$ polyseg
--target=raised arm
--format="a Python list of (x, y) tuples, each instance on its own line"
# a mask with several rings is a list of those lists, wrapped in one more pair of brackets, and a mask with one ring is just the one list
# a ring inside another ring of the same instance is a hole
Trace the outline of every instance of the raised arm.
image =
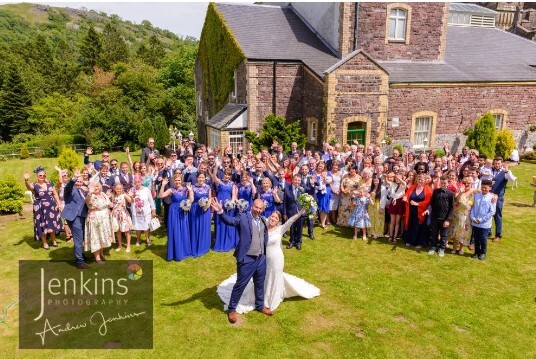
[(300, 211), (288, 219), (285, 223), (281, 225), (281, 233), (285, 233), (294, 223), (297, 219), (301, 217), (305, 212), (305, 210), (303, 207)]
[(24, 175), (24, 181), (25, 185), (28, 190), (33, 191), (34, 189), (34, 185), (29, 182), (30, 174), (27, 172), (25, 172)]

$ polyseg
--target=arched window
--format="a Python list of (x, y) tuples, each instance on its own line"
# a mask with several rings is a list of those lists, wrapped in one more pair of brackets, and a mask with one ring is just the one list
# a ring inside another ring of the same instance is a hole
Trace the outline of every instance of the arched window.
[(386, 44), (390, 42), (400, 42), (404, 43), (409, 44), (409, 31), (411, 23), (411, 7), (406, 4), (397, 3), (387, 5), (386, 34)]

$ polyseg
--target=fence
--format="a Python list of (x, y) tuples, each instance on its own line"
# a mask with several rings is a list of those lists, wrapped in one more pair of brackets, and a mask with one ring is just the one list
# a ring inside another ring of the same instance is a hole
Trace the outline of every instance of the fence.
[[(11, 159), (20, 157), (22, 146), (16, 147), (5, 149), (0, 149), (0, 159), (3, 160)], [(93, 148), (94, 153), (96, 154), (106, 150), (111, 152), (120, 151), (124, 151), (124, 146), (112, 146), (114, 147)], [(87, 145), (85, 144), (72, 144), (70, 145), (66, 145), (66, 147), (69, 147), (76, 151), (76, 152), (81, 153), (85, 152)], [(41, 147), (36, 146), (32, 147), (28, 147), (29, 156), (33, 158), (40, 148)]]

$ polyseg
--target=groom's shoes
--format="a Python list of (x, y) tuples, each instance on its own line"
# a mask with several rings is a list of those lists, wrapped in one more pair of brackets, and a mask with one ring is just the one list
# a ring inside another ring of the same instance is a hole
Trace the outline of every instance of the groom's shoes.
[(228, 312), (228, 321), (233, 324), (236, 323), (237, 319), (237, 313), (234, 311), (230, 312)]
[(273, 314), (273, 313), (270, 309), (266, 308), (261, 309), (263, 310), (257, 310), (260, 312), (268, 316), (272, 316)]
[(297, 243), (299, 244), (296, 244), (296, 246), (297, 250), (301, 250), (301, 244)]
[(287, 246), (287, 247), (285, 248), (290, 249), (294, 247), (294, 243), (290, 242)]

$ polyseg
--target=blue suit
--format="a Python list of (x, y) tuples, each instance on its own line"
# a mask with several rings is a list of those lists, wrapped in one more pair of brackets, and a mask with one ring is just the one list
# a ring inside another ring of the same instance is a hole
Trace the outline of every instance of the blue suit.
[(498, 196), (496, 206), (496, 211), (493, 217), (495, 222), (495, 237), (502, 238), (502, 210), (504, 202), (504, 196), (508, 181), (506, 175), (508, 172), (501, 170), (498, 171), (494, 169), (493, 172), (494, 176), (492, 181), (494, 182), (490, 191)]
[[(304, 189), (300, 190), (300, 186), (297, 191), (297, 196), (294, 195), (294, 187), (291, 185), (287, 185), (284, 190), (283, 201), (283, 216), (291, 217), (297, 213), (302, 209), (301, 205), (297, 202), (297, 197), (305, 192)], [(290, 244), (302, 244), (302, 235), (304, 220), (305, 218), (302, 216), (298, 218), (290, 228)]]
[(265, 254), (268, 241), (268, 230), (265, 219), (261, 218), (264, 228), (264, 246), (263, 253), (257, 257), (247, 255), (251, 245), (252, 239), (252, 231), (253, 219), (251, 212), (241, 213), (237, 217), (232, 217), (223, 212), (220, 216), (223, 222), (229, 225), (237, 228), (239, 235), (239, 240), (236, 248), (234, 254), (237, 260), (237, 279), (232, 291), (228, 307), (230, 312), (235, 311), (244, 290), (251, 278), (253, 278), (255, 294), (255, 306), (258, 311), (264, 309), (264, 285), (266, 270), (266, 259)]
[[(311, 177), (309, 178), (305, 177), (307, 176), (302, 176), (302, 180), (301, 185), (304, 189), (304, 193), (306, 193), (310, 195), (316, 199), (315, 194), (315, 186), (313, 178), (313, 174), (311, 172)], [(306, 221), (308, 229), (308, 235), (311, 239), (312, 235), (313, 237), (314, 220), (308, 217), (307, 216)]]
[(84, 197), (82, 195), (79, 189), (73, 187), (77, 179), (72, 178), (64, 189), (64, 196), (65, 206), (60, 216), (66, 220), (71, 230), (74, 242), (74, 248), (76, 264), (80, 264), (84, 263), (83, 252), (84, 231), (85, 227), (85, 221), (87, 214), (87, 208)]

